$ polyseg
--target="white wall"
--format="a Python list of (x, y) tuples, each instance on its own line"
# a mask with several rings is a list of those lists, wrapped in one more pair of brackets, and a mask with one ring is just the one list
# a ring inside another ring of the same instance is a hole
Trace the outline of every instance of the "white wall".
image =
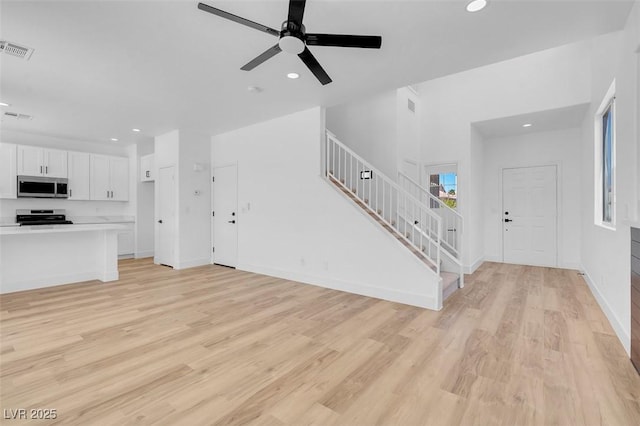
[[(484, 225), (485, 225), (483, 208), (487, 200), (483, 198), (484, 193), (487, 183), (483, 181), (484, 175), (485, 154), (484, 145), (484, 139), (480, 133), (471, 125), (470, 132), (470, 144), (469, 149), (470, 155), (469, 172), (470, 182), (464, 187), (460, 190), (460, 177), (458, 177), (458, 205), (457, 210), (461, 212), (469, 211), (468, 206), (481, 207), (477, 210), (473, 210), (473, 214), (468, 214), (464, 216), (463, 243), (463, 251), (466, 255), (465, 273), (471, 273), (480, 266), (484, 259)], [(458, 167), (458, 176), (460, 173), (460, 167)], [(465, 187), (469, 192), (465, 194)]]
[[(184, 130), (175, 130), (155, 138), (155, 166), (157, 170), (163, 167), (175, 166), (176, 208), (176, 221), (174, 255), (174, 269), (182, 269), (210, 263), (211, 256), (210, 225), (210, 168), (209, 164), (210, 152), (210, 140), (208, 136), (203, 135)], [(159, 193), (164, 190), (156, 180), (155, 186), (155, 252), (158, 252), (158, 227), (157, 223), (159, 208)], [(194, 164), (199, 164), (203, 170), (194, 170)]]
[(331, 107), (326, 109), (326, 125), (328, 130), (335, 134), (338, 139), (375, 167), (389, 177), (394, 178), (397, 171), (397, 95), (395, 90), (378, 94), (374, 96), (352, 102)]
[(135, 256), (137, 258), (154, 256), (154, 202), (155, 182), (142, 182), (140, 179), (140, 157), (154, 153), (154, 141), (147, 141), (137, 143), (137, 159), (136, 168), (137, 172), (135, 178), (137, 189), (136, 222), (136, 233)]
[[(0, 199), (0, 217), (7, 218), (15, 217), (16, 209), (35, 209), (44, 207), (56, 209), (65, 209), (67, 214), (70, 218), (82, 216), (135, 216), (135, 204), (134, 195), (130, 194), (130, 202), (104, 201), (84, 201), (57, 199), (29, 199), (25, 198), (15, 199)], [(127, 157), (135, 164), (135, 160), (130, 157), (131, 150), (128, 146), (90, 143), (81, 141), (65, 139), (44, 135), (39, 135), (9, 131), (3, 129), (0, 136), (2, 142), (58, 149)], [(131, 183), (135, 177), (130, 176)]]
[(478, 157), (483, 152), (472, 142), (479, 137), (471, 132), (471, 123), (475, 122), (586, 103), (590, 100), (590, 42), (581, 42), (535, 53), (510, 60), (425, 82), (418, 85), (422, 111), (421, 120), (421, 161), (426, 164), (458, 162), (459, 210), (466, 220), (463, 241), (465, 253), (463, 259), (467, 271), (472, 271), (484, 257), (484, 232), (476, 228), (484, 224), (482, 198), (478, 195), (479, 185), (478, 176), (483, 167), (476, 168), (473, 164), (483, 161)]
[[(639, 114), (638, 107), (638, 53), (640, 46), (640, 2), (636, 2), (624, 30), (594, 39), (592, 61), (589, 65), (590, 71), (591, 106), (582, 128), (582, 236), (581, 255), (584, 272), (593, 292), (626, 349), (630, 350), (630, 224), (638, 225), (639, 181), (638, 147), (640, 143), (638, 129)], [(616, 107), (615, 118), (616, 140), (616, 163), (614, 173), (616, 184), (616, 231), (605, 229), (594, 224), (594, 120), (595, 112), (614, 78), (616, 85)]]
[(484, 144), (484, 165), (480, 179), (482, 189), (480, 193), (484, 200), (484, 251), (486, 260), (501, 262), (503, 253), (502, 224), (502, 169), (510, 167), (523, 167), (547, 165), (556, 165), (558, 169), (558, 266), (564, 268), (580, 269), (580, 235), (581, 221), (576, 219), (581, 217), (581, 148), (582, 138), (581, 129), (575, 128), (545, 132), (534, 132), (523, 135), (485, 139)]
[(324, 128), (321, 108), (315, 108), (212, 137), (212, 166), (238, 163), (238, 268), (313, 284), (430, 308), (440, 308), (438, 277), (395, 239), (320, 176), (320, 143)]
[[(179, 172), (178, 207), (179, 227), (178, 231), (179, 241), (179, 253), (177, 269), (185, 268), (211, 263), (211, 250), (210, 231), (211, 215), (210, 211), (211, 199), (210, 181), (211, 177), (209, 164), (210, 152), (210, 137), (181, 129), (179, 133)], [(196, 163), (203, 170), (193, 170)]]
[[(420, 118), (421, 110), (420, 99), (417, 93), (406, 87), (396, 90), (396, 104), (397, 135), (396, 137), (397, 161), (396, 171), (402, 171), (418, 182), (420, 181)], [(407, 104), (410, 99), (414, 104), (415, 111), (410, 111)], [(389, 177), (396, 179), (395, 173)]]

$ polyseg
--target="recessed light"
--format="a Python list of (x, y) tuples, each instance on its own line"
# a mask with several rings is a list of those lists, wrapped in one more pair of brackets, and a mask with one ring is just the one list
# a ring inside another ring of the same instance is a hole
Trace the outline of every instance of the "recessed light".
[(473, 0), (467, 4), (466, 9), (469, 12), (477, 12), (485, 8), (487, 4), (487, 0)]
[(522, 127), (528, 128), (526, 127), (530, 127), (533, 125), (530, 123), (525, 123), (527, 124), (523, 124)]
[(289, 79), (295, 79), (299, 78), (299, 74), (294, 72), (290, 73), (288, 73), (287, 76)]
[(137, 128), (133, 128), (132, 131), (135, 132), (140, 132), (140, 129)]
[(10, 105), (10, 104), (2, 102), (0, 102), (0, 106), (5, 107), (11, 106)]
[(116, 138), (111, 138), (110, 140), (114, 142), (117, 142), (119, 140)]

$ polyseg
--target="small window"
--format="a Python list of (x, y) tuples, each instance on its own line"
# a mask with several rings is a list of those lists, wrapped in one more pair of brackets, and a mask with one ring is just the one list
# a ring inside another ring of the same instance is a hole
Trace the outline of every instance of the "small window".
[(594, 163), (595, 169), (595, 223), (609, 228), (614, 228), (615, 224), (615, 81), (611, 86), (601, 105), (596, 114), (595, 121), (595, 159)]

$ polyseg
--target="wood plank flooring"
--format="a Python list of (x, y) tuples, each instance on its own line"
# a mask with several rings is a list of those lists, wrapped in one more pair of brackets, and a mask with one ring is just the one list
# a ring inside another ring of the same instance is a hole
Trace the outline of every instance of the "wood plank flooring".
[(114, 283), (90, 282), (0, 296), (0, 407), (4, 410), (37, 408), (58, 410), (56, 420), (0, 420), (7, 424), (37, 424), (118, 425), (137, 424), (234, 425), (571, 425), (640, 425), (640, 379), (582, 278), (575, 271), (488, 263), (466, 279), (467, 286), (450, 297), (442, 311), (436, 312), (216, 266), (208, 266), (179, 271), (154, 265), (147, 259), (121, 261), (121, 279)]

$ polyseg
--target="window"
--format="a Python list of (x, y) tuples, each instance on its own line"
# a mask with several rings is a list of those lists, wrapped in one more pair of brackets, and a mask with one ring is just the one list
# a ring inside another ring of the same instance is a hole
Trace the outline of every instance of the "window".
[(595, 180), (595, 223), (602, 226), (610, 228), (614, 228), (615, 224), (615, 81), (609, 89), (609, 90), (596, 114), (595, 125), (595, 159), (594, 164), (595, 168), (594, 172)]

